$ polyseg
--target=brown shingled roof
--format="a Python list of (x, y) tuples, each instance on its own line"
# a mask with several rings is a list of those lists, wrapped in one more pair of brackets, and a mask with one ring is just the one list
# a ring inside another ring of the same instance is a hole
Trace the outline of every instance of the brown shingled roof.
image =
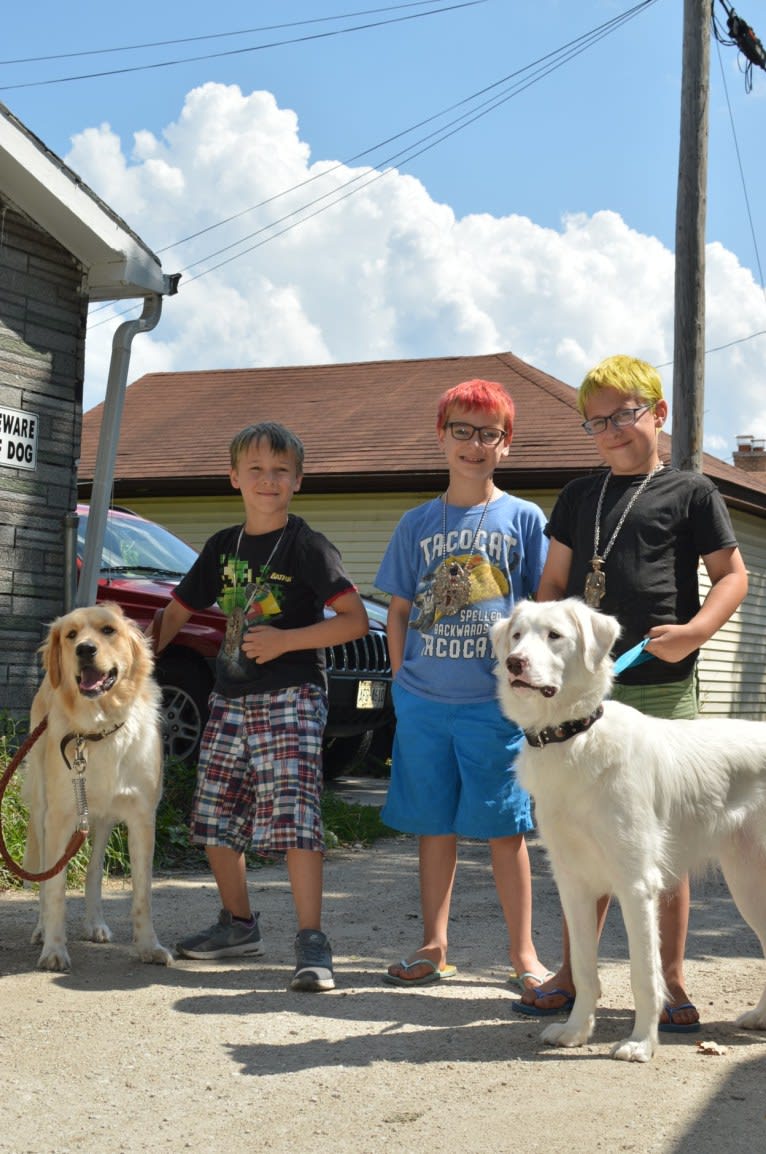
[[(498, 481), (507, 487), (559, 489), (570, 478), (602, 466), (594, 442), (582, 434), (573, 388), (507, 352), (489, 355), (326, 365), (146, 374), (127, 388), (115, 472), (115, 496), (228, 494), (228, 443), (242, 426), (267, 418), (285, 423), (302, 438), (306, 451), (304, 492), (433, 490), (446, 484), (445, 462), (434, 432), (437, 401), (443, 390), (470, 378), (492, 379), (505, 385), (516, 403), (516, 419), (510, 457), (498, 471)], [(766, 515), (766, 482), (706, 454), (703, 469), (739, 507)], [(81, 494), (87, 496), (93, 476), (103, 404), (84, 415), (79, 475)], [(669, 460), (670, 437), (661, 434), (661, 453)]]

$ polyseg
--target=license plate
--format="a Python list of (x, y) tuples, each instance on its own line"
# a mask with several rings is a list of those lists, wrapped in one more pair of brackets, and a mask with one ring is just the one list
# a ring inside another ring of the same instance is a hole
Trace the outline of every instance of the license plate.
[(386, 683), (382, 681), (363, 680), (358, 683), (357, 692), (357, 708), (364, 709), (374, 709), (381, 708), (385, 705), (386, 691)]

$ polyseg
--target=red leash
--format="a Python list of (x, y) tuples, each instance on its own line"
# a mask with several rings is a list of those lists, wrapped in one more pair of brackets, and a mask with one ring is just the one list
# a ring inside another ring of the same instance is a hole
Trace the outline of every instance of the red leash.
[[(54, 866), (44, 872), (34, 873), (26, 870), (15, 862), (6, 846), (2, 831), (2, 824), (0, 820), (0, 856), (14, 875), (26, 881), (45, 881), (59, 873), (77, 853), (85, 840), (85, 833), (78, 829), (72, 835), (62, 856)], [(47, 727), (47, 716), (38, 725), (32, 733), (28, 736), (14, 756), (0, 779), (0, 807), (7, 787), (14, 773), (26, 755)]]

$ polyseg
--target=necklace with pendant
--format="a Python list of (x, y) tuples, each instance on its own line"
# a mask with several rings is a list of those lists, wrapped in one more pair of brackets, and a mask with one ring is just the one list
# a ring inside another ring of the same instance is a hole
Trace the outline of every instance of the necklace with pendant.
[[(235, 563), (232, 591), (235, 604), (227, 619), (225, 634), (222, 650), (223, 656), (232, 664), (239, 667), (242, 638), (245, 629), (246, 615), (256, 603), (261, 607), (261, 615), (271, 615), (280, 608), (267, 581), (270, 566), (287, 529), (287, 522), (281, 532), (266, 561), (261, 567), (255, 582), (249, 582), (244, 589), (244, 605), (237, 605), (238, 580), (237, 567)], [(235, 561), (239, 559), (239, 552), (245, 528), (244, 524), (240, 530), (235, 550)]]
[(587, 574), (584, 587), (584, 601), (591, 608), (598, 609), (606, 591), (606, 582), (603, 567), (619, 533), (632, 507), (647, 487), (656, 473), (663, 469), (663, 463), (659, 462), (657, 466), (645, 477), (628, 502), (602, 554), (599, 553), (601, 516), (603, 503), (608, 484), (612, 475), (611, 470), (607, 473), (599, 495), (595, 520), (593, 554), (591, 561), (592, 571)]
[[(442, 524), (443, 558), (435, 572), (433, 580), (433, 609), (441, 615), (453, 615), (470, 603), (471, 592), (469, 567), (454, 556), (447, 556), (447, 493), (442, 495)], [(468, 551), (468, 556), (473, 555), (494, 491), (493, 489), (486, 501)]]

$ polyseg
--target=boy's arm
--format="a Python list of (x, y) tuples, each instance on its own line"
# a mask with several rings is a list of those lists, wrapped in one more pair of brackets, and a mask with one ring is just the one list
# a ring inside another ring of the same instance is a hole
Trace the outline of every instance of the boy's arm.
[(547, 556), (536, 595), (535, 600), (539, 602), (563, 599), (566, 595), (572, 559), (572, 550), (551, 536)]
[(398, 596), (392, 596), (389, 605), (387, 619), (387, 633), (390, 662), (393, 676), (395, 677), (403, 661), (405, 643), (412, 602)]
[(192, 615), (192, 610), (186, 608), (176, 598), (171, 598), (166, 606), (155, 615), (155, 620), (147, 632), (153, 642), (155, 654), (159, 654), (172, 640)]
[(242, 649), (246, 656), (260, 663), (265, 663), (287, 652), (306, 649), (321, 649), (362, 637), (368, 631), (369, 623), (366, 610), (356, 590), (349, 590), (336, 598), (331, 605), (334, 615), (311, 625), (290, 629), (279, 629), (272, 626), (252, 626), (244, 634)]
[(747, 572), (739, 548), (725, 548), (706, 555), (702, 559), (711, 581), (712, 585), (698, 613), (686, 624), (656, 626), (650, 629), (648, 635), (652, 640), (646, 650), (655, 656), (669, 663), (680, 661), (708, 641), (731, 616), (744, 599), (748, 588)]

